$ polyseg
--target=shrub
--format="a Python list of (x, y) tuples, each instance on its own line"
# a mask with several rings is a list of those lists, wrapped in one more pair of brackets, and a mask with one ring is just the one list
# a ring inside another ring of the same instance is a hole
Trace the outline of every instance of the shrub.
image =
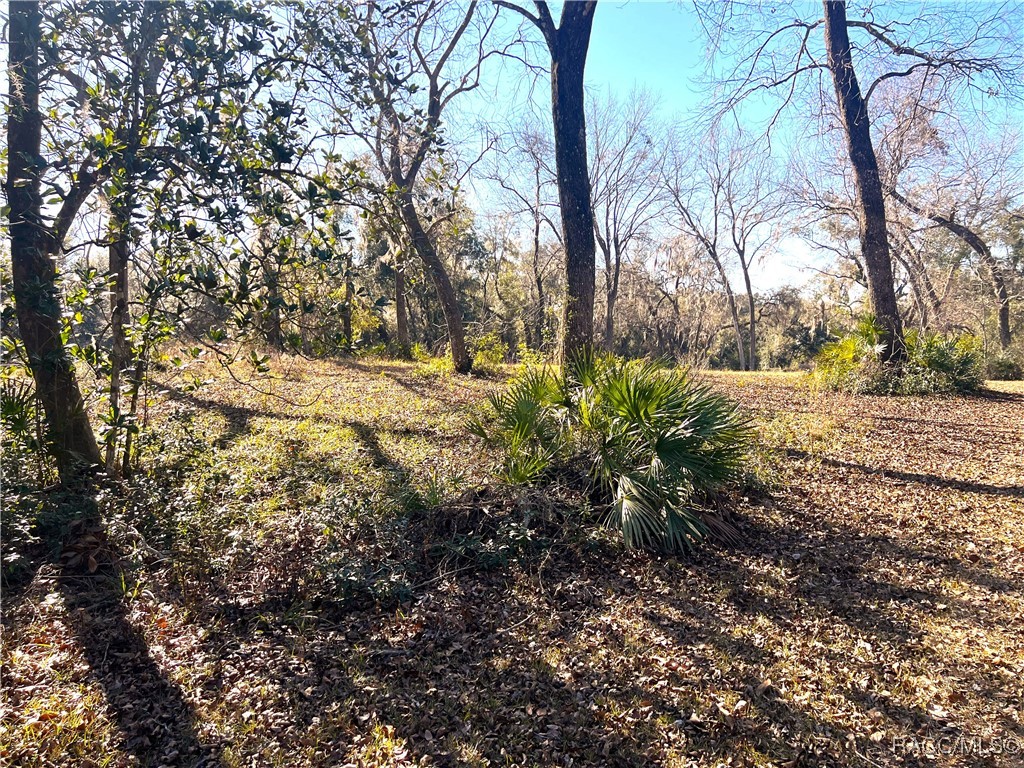
[(473, 357), (473, 368), (475, 372), (482, 374), (490, 374), (498, 371), (508, 355), (508, 345), (504, 343), (499, 334), (495, 332), (491, 332), (480, 337), (472, 343)]
[(539, 366), (545, 363), (546, 358), (542, 351), (529, 348), (524, 342), (520, 341), (517, 347), (515, 358), (521, 365), (528, 366)]
[(905, 362), (898, 368), (883, 366), (878, 359), (881, 328), (869, 317), (861, 321), (854, 332), (824, 346), (815, 359), (815, 377), (818, 383), (826, 388), (858, 394), (902, 395), (922, 395), (953, 392), (970, 392), (979, 389), (983, 381), (981, 346), (976, 337), (967, 334), (946, 336), (909, 330), (905, 336), (907, 355)]
[(433, 359), (433, 356), (424, 344), (418, 342), (411, 344), (410, 353), (410, 357), (417, 362), (427, 362)]
[(500, 450), (504, 478), (515, 484), (557, 480), (559, 476), (585, 478), (588, 490), (605, 506), (604, 523), (621, 531), (628, 547), (673, 552), (688, 550), (708, 533), (699, 510), (700, 501), (730, 482), (739, 479), (752, 435), (749, 422), (729, 399), (693, 382), (686, 370), (669, 370), (649, 361), (628, 361), (586, 353), (558, 373), (550, 369), (527, 369), (502, 392), (489, 397), (487, 411), (471, 423), (472, 430)]
[(1010, 355), (1005, 353), (1001, 353), (988, 361), (987, 368), (987, 376), (990, 380), (1009, 381), (1018, 381), (1024, 379), (1024, 368), (1019, 361)]
[(414, 375), (426, 378), (442, 378), (450, 376), (454, 373), (454, 364), (450, 354), (436, 357), (430, 356), (420, 361), (420, 365), (414, 370)]

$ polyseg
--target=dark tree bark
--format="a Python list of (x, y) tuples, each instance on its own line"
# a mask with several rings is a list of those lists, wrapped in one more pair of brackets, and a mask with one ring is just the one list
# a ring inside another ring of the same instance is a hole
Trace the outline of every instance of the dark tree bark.
[(584, 71), (597, 0), (564, 3), (557, 28), (546, 2), (536, 2), (537, 16), (512, 3), (500, 2), (496, 4), (513, 9), (531, 20), (543, 33), (551, 58), (552, 113), (554, 129), (556, 168), (566, 260), (566, 295), (560, 351), (563, 359), (592, 344), (594, 335), (595, 247), (591, 193), (587, 163), (587, 147), (584, 102)]
[(566, 261), (566, 297), (563, 320), (562, 354), (565, 358), (592, 344), (595, 283), (595, 248), (588, 168), (584, 102), (584, 71), (596, 2), (572, 2), (564, 4), (559, 27), (546, 34), (552, 60), (551, 79), (556, 165)]
[(352, 252), (350, 248), (346, 253), (344, 278), (345, 282), (344, 303), (344, 308), (342, 314), (342, 332), (347, 347), (352, 347), (354, 343), (352, 325), (352, 307), (354, 299), (352, 278)]
[(42, 215), (41, 174), (41, 137), (42, 119), (39, 109), (39, 48), (41, 33), (39, 2), (14, 2), (9, 5), (9, 63), (8, 176), (4, 187), (9, 207), (13, 290), (20, 334), (27, 352), (37, 394), (43, 406), (52, 447), (62, 481), (68, 482), (81, 476), (83, 470), (100, 464), (101, 456), (76, 378), (73, 364), (62, 344), (60, 299), (56, 286), (56, 258), (70, 223), (96, 182), (95, 175), (82, 168), (52, 225), (46, 223)]
[(108, 472), (116, 473), (117, 440), (116, 435), (119, 428), (121, 412), (121, 372), (132, 363), (132, 351), (125, 332), (129, 319), (128, 299), (129, 257), (130, 205), (125, 192), (125, 198), (116, 200), (111, 206), (109, 228), (110, 244), (108, 248), (109, 269), (113, 277), (110, 314), (111, 346), (109, 394), (113, 431), (108, 437), (105, 456), (105, 465)]
[(835, 88), (849, 156), (854, 172), (859, 211), (860, 239), (872, 311), (883, 330), (881, 360), (886, 363), (901, 361), (905, 354), (902, 326), (894, 286), (894, 276), (888, 239), (884, 195), (870, 132), (870, 120), (853, 64), (847, 21), (845, 0), (824, 0), (825, 18), (825, 38), (829, 68)]
[(471, 370), (472, 362), (466, 345), (462, 313), (452, 284), (443, 263), (421, 223), (411, 194), (406, 190), (399, 194), (399, 207), (403, 222), (410, 235), (413, 247), (424, 264), (439, 299), (448, 329), (450, 350), (455, 370), (460, 373), (467, 373)]
[(411, 345), (407, 299), (407, 293), (405, 283), (405, 263), (404, 254), (398, 253), (395, 262), (395, 298), (396, 320), (396, 341), (401, 355), (407, 357), (411, 354)]
[(976, 232), (952, 219), (935, 212), (927, 211), (916, 205), (893, 188), (890, 192), (892, 197), (916, 214), (941, 226), (968, 245), (971, 249), (977, 253), (988, 271), (992, 290), (997, 300), (999, 333), (1001, 349), (1006, 350), (1012, 342), (1010, 323), (1010, 300), (999, 265), (987, 244)]

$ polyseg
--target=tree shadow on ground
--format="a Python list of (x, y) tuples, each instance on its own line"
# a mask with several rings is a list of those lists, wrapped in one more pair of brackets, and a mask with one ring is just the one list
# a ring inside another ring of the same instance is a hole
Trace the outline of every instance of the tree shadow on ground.
[(195, 711), (178, 686), (169, 680), (155, 660), (144, 634), (130, 619), (124, 591), (118, 588), (124, 581), (100, 523), (98, 508), (94, 498), (82, 496), (83, 514), (71, 527), (66, 543), (64, 562), (58, 581), (66, 612), (66, 620), (87, 663), (106, 700), (108, 713), (121, 734), (124, 750), (144, 766), (168, 765), (213, 768), (220, 765), (219, 748), (201, 735)]
[[(861, 463), (817, 456), (813, 458), (828, 466), (843, 469), (850, 469), (867, 474), (938, 488), (945, 488), (970, 493), (1003, 496), (1014, 498), (1024, 498), (1024, 486), (1001, 486), (947, 478), (931, 474), (909, 472), (885, 468), (874, 467)], [(812, 458), (812, 454), (803, 450), (789, 449), (786, 453), (792, 457), (807, 459)]]
[(251, 432), (253, 421), (257, 419), (270, 419), (288, 421), (302, 421), (304, 416), (259, 408), (254, 408), (229, 404), (218, 400), (203, 398), (171, 386), (164, 386), (164, 389), (173, 401), (185, 403), (201, 411), (210, 411), (218, 414), (224, 418), (227, 425), (225, 430), (213, 443), (218, 447), (224, 447), (234, 440)]
[(141, 765), (168, 765), (213, 768), (221, 765), (218, 746), (200, 735), (195, 712), (178, 686), (168, 680), (153, 658), (145, 638), (127, 617), (124, 599), (107, 576), (88, 578), (68, 575), (61, 578), (61, 586), (71, 628), (94, 677), (104, 694), (109, 714), (122, 735), (124, 750), (137, 758)]

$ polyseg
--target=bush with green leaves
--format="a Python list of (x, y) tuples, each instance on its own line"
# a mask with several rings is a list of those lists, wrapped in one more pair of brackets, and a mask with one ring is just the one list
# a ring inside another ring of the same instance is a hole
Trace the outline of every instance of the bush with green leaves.
[(943, 393), (976, 391), (983, 383), (982, 349), (977, 337), (967, 334), (945, 336), (913, 330), (905, 333), (906, 359), (899, 367), (882, 365), (878, 357), (882, 330), (870, 316), (861, 320), (854, 332), (824, 346), (815, 359), (815, 379), (823, 388), (859, 394), (897, 395), (923, 395)]
[(1006, 353), (1001, 353), (988, 361), (986, 370), (987, 376), (990, 380), (1005, 381), (1018, 381), (1024, 379), (1024, 367), (1018, 359), (1011, 355)]
[(472, 343), (473, 355), (473, 371), (482, 374), (489, 374), (498, 372), (505, 361), (508, 354), (508, 346), (497, 332), (490, 332), (478, 338)]
[(583, 479), (592, 496), (605, 506), (604, 523), (621, 531), (628, 547), (671, 552), (687, 551), (706, 537), (708, 531), (699, 508), (712, 494), (741, 477), (752, 436), (751, 424), (730, 399), (694, 382), (688, 372), (647, 361), (628, 361), (588, 352), (561, 370), (528, 368), (503, 391), (490, 396), (485, 411), (470, 423), (472, 430), (500, 451), (502, 476), (511, 483), (526, 484)]

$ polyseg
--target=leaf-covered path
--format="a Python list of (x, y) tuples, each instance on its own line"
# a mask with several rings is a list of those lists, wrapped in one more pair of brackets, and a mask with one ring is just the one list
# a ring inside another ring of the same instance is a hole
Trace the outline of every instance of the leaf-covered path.
[(588, 536), (504, 566), (500, 549), (487, 569), (455, 550), (474, 544), (466, 537), (444, 540), (447, 569), (428, 573), (407, 569), (409, 537), (399, 512), (410, 493), (434, 501), (480, 480), (484, 458), (462, 428), (468, 407), (494, 383), (444, 378), (400, 364), (311, 365), (287, 371), (276, 387), (297, 402), (327, 386), (317, 403), (303, 408), (222, 383), (190, 396), (174, 391), (154, 412), (174, 439), (157, 447), (166, 461), (148, 488), (110, 514), (122, 563), (60, 583), (48, 564), (4, 611), (2, 760), (11, 765), (323, 766), (327, 765), (1020, 766), (1024, 754), (1024, 389), (1010, 384), (984, 397), (920, 399), (858, 398), (814, 393), (791, 375), (714, 375), (712, 380), (757, 415), (764, 438), (758, 461), (769, 490), (734, 499), (741, 546), (707, 549), (687, 560), (623, 554), (606, 536)]

